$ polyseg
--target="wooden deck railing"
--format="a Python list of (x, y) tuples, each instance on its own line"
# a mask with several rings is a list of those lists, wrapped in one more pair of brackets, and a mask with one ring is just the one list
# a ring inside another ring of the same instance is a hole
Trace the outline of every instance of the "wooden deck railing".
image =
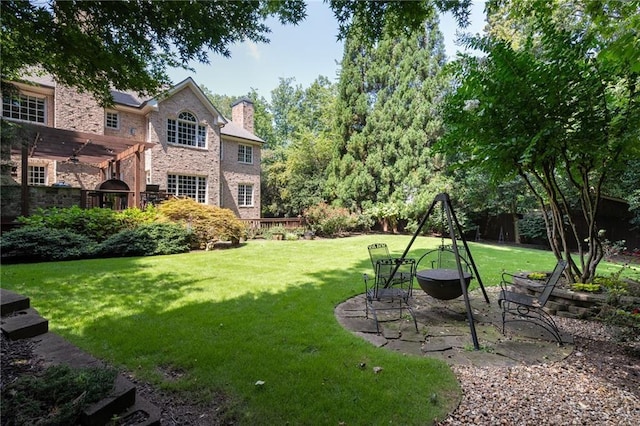
[(244, 221), (250, 229), (269, 229), (273, 227), (280, 226), (284, 228), (289, 229), (301, 228), (305, 226), (306, 222), (303, 218), (295, 217), (297, 218), (269, 218), (247, 219), (242, 219), (243, 223)]

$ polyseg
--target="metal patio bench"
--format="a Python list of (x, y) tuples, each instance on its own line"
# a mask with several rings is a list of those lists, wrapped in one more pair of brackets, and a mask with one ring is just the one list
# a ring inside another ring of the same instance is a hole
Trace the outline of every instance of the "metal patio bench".
[(557, 340), (558, 344), (562, 345), (562, 339), (558, 327), (553, 318), (545, 309), (545, 306), (548, 301), (551, 294), (567, 265), (567, 261), (561, 259), (557, 263), (553, 271), (549, 276), (544, 284), (540, 286), (541, 291), (539, 296), (535, 297), (530, 295), (519, 293), (509, 290), (510, 282), (507, 281), (508, 277), (514, 278), (512, 274), (502, 273), (501, 290), (498, 301), (499, 306), (502, 308), (502, 333), (505, 334), (505, 323), (510, 322), (522, 321), (532, 323), (546, 330)]

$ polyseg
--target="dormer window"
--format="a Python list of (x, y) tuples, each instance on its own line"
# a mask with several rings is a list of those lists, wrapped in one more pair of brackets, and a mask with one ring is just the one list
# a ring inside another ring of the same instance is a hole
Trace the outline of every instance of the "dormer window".
[(192, 113), (184, 111), (179, 114), (177, 120), (173, 119), (167, 119), (167, 139), (168, 143), (173, 144), (190, 146), (200, 148), (206, 148), (206, 126), (199, 125), (196, 117)]

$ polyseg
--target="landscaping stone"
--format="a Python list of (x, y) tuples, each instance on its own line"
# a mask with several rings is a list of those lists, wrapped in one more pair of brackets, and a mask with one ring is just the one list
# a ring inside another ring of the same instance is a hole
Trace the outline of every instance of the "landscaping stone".
[[(553, 290), (545, 309), (550, 314), (564, 317), (577, 319), (582, 318), (589, 319), (599, 314), (603, 305), (605, 305), (609, 296), (605, 293), (597, 293), (579, 292), (557, 287)], [(514, 275), (512, 285), (512, 290), (518, 292), (534, 296), (539, 296), (541, 289), (541, 284), (537, 281), (531, 280), (526, 278), (526, 273)], [(640, 306), (640, 297), (622, 296), (620, 298), (621, 303), (636, 306)]]
[(10, 316), (3, 317), (0, 325), (2, 332), (6, 334), (9, 339), (16, 340), (28, 338), (40, 335), (48, 331), (48, 320), (40, 316), (38, 312), (33, 308), (29, 308), (18, 311), (14, 311)]
[[(7, 361), (5, 357), (11, 344), (5, 344), (4, 339), (23, 342), (24, 353), (38, 360), (30, 363), (39, 370), (53, 365), (65, 365), (75, 368), (98, 367), (105, 367), (104, 363), (71, 344), (57, 335), (48, 331), (48, 321), (39, 315), (35, 309), (29, 307), (29, 299), (6, 290), (2, 290), (2, 299), (0, 304), (3, 314), (1, 322), (3, 345), (3, 363)], [(128, 418), (116, 424), (132, 426), (149, 426), (160, 425), (160, 410), (143, 399), (136, 396), (136, 386), (122, 375), (118, 374), (115, 380), (114, 387), (110, 395), (84, 409), (80, 419), (80, 424), (88, 426), (98, 426), (114, 424), (114, 415), (119, 415), (121, 419)]]
[[(420, 333), (409, 336), (410, 323), (402, 320), (384, 322), (380, 327), (395, 327), (403, 330), (397, 339), (387, 339), (384, 332), (379, 335), (374, 331), (367, 333), (347, 328), (356, 335), (369, 341), (384, 350), (390, 350), (442, 360), (451, 366), (459, 381), (463, 392), (461, 403), (448, 417), (435, 424), (441, 425), (570, 425), (574, 424), (615, 426), (640, 424), (640, 338), (623, 344), (614, 340), (616, 329), (594, 321), (578, 320), (561, 317), (572, 313), (559, 310), (556, 319), (565, 344), (558, 346), (554, 339), (541, 328), (519, 323), (509, 323), (504, 337), (501, 332), (501, 312), (496, 304), (498, 288), (486, 288), (492, 304), (486, 305), (479, 291), (469, 292), (481, 350), (473, 349), (463, 301), (457, 300), (447, 302), (437, 301), (415, 290), (413, 303)], [(358, 304), (364, 317), (364, 299), (358, 296), (344, 303), (352, 307)], [(344, 325), (340, 304), (335, 311), (338, 321)]]

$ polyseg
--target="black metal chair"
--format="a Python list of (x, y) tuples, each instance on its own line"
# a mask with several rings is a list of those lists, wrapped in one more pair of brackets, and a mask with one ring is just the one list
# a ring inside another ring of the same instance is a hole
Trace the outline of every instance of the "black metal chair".
[(379, 260), (387, 260), (392, 258), (389, 252), (387, 244), (383, 243), (376, 243), (368, 246), (368, 250), (372, 265), (375, 270), (376, 266), (376, 262)]
[[(400, 258), (395, 258), (390, 255), (387, 244), (385, 243), (376, 243), (368, 246), (368, 250), (372, 266), (375, 272), (377, 267), (377, 262), (381, 260), (385, 261), (394, 261)], [(380, 273), (387, 276), (382, 278), (388, 281), (393, 269), (383, 267)], [(408, 289), (409, 297), (413, 296), (412, 295), (413, 287)]]
[[(512, 281), (513, 275), (504, 273), (500, 285), (502, 289), (499, 296), (498, 303), (502, 310), (502, 332), (504, 335), (506, 322), (524, 321), (533, 323), (548, 331), (557, 341), (559, 345), (563, 344), (559, 329), (552, 316), (545, 310), (545, 306), (551, 294), (567, 265), (567, 261), (560, 259), (553, 271), (544, 284), (540, 286), (541, 293), (538, 297), (511, 291), (508, 288), (511, 282), (506, 280), (509, 276)], [(512, 319), (507, 319), (507, 315), (511, 315)]]
[(397, 259), (390, 256), (386, 244), (372, 244), (368, 247), (375, 275), (371, 277), (367, 274), (363, 275), (365, 285), (366, 317), (369, 318), (369, 312), (373, 315), (376, 325), (376, 332), (380, 334), (378, 311), (393, 310), (399, 311), (401, 319), (404, 311), (408, 312), (412, 318), (417, 333), (418, 330), (415, 315), (409, 303), (412, 292), (415, 273), (415, 259)]

